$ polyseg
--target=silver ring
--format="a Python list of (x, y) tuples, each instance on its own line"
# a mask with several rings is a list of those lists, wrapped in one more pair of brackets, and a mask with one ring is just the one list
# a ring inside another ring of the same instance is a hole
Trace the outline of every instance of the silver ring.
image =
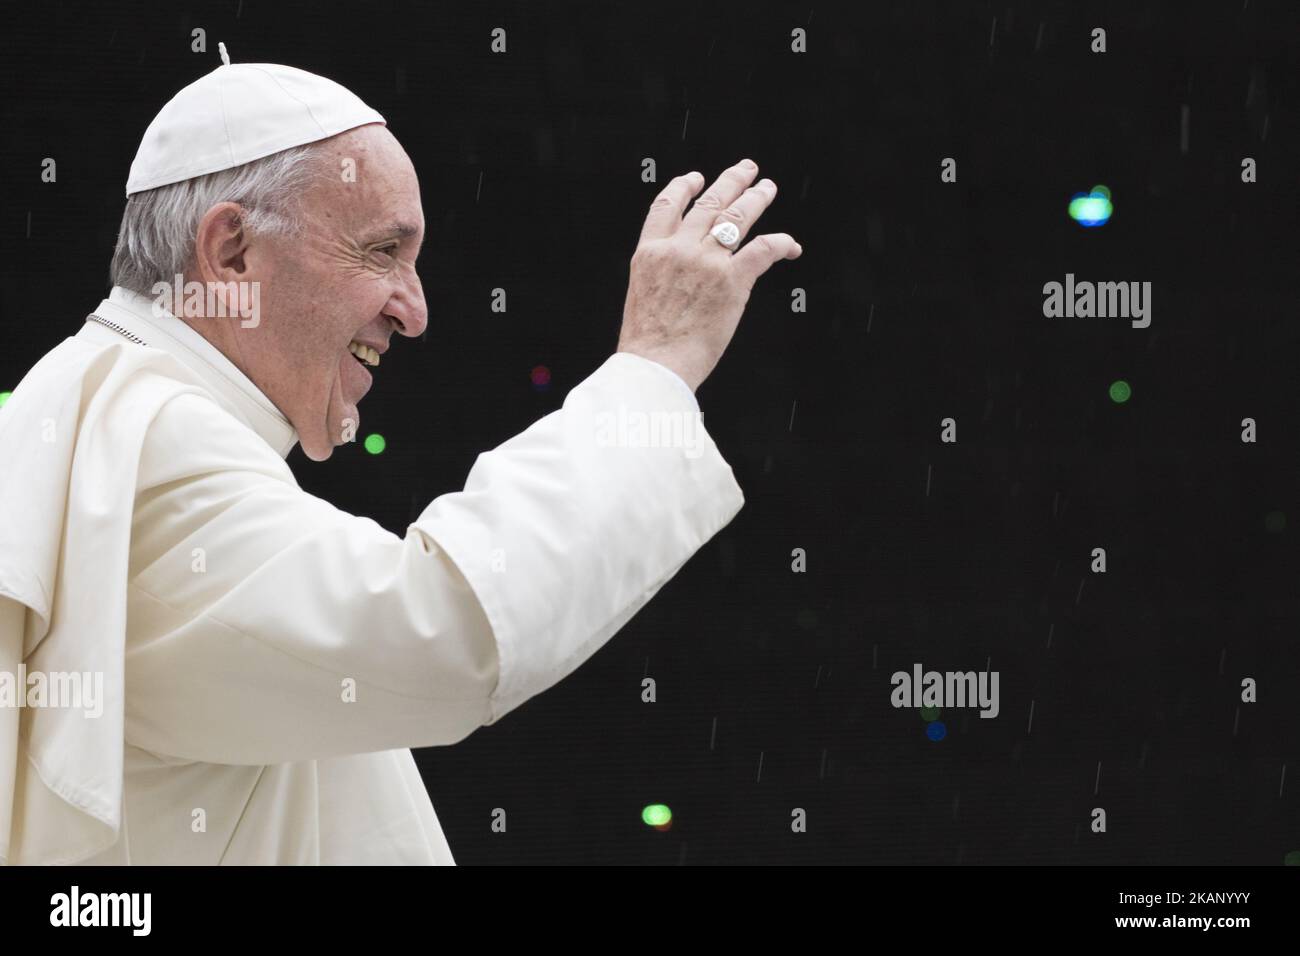
[(740, 236), (740, 230), (733, 222), (725, 221), (717, 224), (711, 229), (709, 234), (721, 245), (729, 250), (734, 251), (738, 244)]

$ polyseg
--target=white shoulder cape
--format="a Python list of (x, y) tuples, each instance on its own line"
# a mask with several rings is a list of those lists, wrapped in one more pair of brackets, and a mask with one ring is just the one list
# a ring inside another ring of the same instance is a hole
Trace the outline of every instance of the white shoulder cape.
[[(149, 422), (167, 400), (184, 392), (197, 392), (170, 354), (123, 344), (105, 347), (76, 337), (66, 339), (32, 368), (0, 412), (0, 443), (8, 458), (0, 474), (0, 675), (10, 674), (15, 694), (27, 694), (16, 680), (24, 663), (26, 673), (103, 673), (102, 713), (93, 719), (77, 708), (0, 706), (0, 860), (9, 864), (74, 862), (115, 843), (121, 816), (121, 788), (102, 785), (122, 777), (124, 729), (123, 673), (129, 548), (137, 465)], [(75, 587), (57, 587), (58, 581), (75, 582)]]

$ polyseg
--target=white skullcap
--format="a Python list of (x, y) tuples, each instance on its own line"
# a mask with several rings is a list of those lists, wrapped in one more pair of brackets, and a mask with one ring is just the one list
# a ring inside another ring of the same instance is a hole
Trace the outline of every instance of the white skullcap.
[(370, 123), (386, 124), (385, 118), (340, 84), (302, 70), (278, 64), (232, 64), (228, 62), (179, 91), (159, 112), (145, 132), (128, 177), (126, 196), (237, 166), (297, 146), (318, 141)]

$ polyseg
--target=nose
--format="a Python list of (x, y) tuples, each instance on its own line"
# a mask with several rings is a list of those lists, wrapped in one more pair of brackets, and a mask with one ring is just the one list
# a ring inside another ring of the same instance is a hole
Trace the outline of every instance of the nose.
[(427, 329), (427, 307), (418, 275), (411, 269), (408, 279), (386, 304), (384, 313), (393, 320), (398, 333), (408, 337), (418, 337)]

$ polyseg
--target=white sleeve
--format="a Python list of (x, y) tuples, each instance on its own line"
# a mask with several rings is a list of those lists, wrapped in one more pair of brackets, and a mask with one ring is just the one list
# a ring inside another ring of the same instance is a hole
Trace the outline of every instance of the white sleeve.
[(568, 675), (595, 652), (680, 569), (687, 559), (733, 518), (745, 501), (732, 472), (705, 430), (693, 392), (661, 365), (628, 353), (617, 353), (567, 397), (563, 408), (477, 460), (461, 493), (436, 498), (414, 524), (452, 558), (473, 589), (490, 622), (500, 658), (500, 681), (492, 697), (489, 724)]
[(670, 381), (675, 383), (675, 387), (684, 393), (684, 398), (692, 410), (699, 411), (699, 406), (695, 393), (680, 375), (663, 364), (647, 358), (629, 353), (617, 353), (627, 355), (644, 363), (654, 369), (660, 370), (660, 373)]
[(154, 420), (143, 457), (134, 521), (126, 681), (126, 733), (129, 744), (182, 759), (238, 764), (277, 763), (378, 750), (454, 743), (559, 681), (597, 651), (744, 503), (730, 469), (703, 428), (692, 393), (646, 359), (620, 352), (569, 393), (563, 407), (476, 461), (463, 491), (438, 497), (399, 538), (367, 519), (349, 515), (298, 488), (283, 461), (242, 425), (198, 395), (177, 396)]

